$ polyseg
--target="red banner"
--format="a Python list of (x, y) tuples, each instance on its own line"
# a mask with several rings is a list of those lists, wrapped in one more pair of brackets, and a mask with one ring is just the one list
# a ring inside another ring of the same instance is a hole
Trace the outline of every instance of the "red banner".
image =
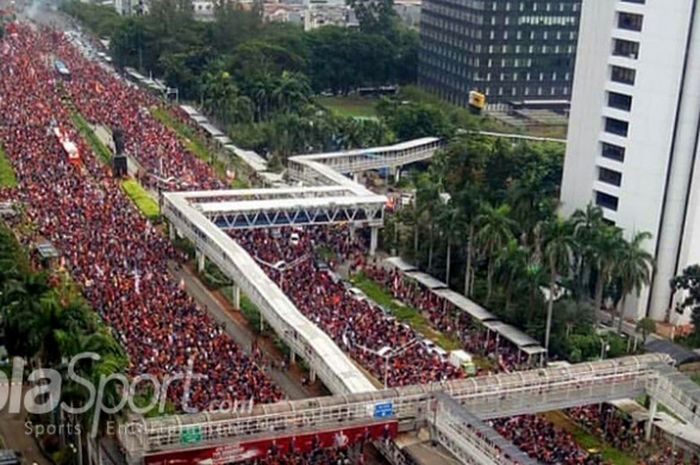
[(265, 456), (271, 451), (283, 455), (293, 450), (302, 453), (309, 453), (316, 449), (335, 447), (339, 448), (351, 446), (362, 441), (391, 439), (395, 438), (398, 432), (398, 422), (393, 421), (353, 427), (292, 436), (285, 436), (262, 440), (245, 442), (233, 442), (229, 445), (148, 455), (145, 459), (145, 465), (221, 465), (243, 461)]

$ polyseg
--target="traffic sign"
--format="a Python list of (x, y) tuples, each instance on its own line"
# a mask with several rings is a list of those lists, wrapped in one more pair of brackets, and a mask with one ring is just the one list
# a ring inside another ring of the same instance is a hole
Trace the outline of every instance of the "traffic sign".
[(384, 402), (386, 403), (375, 404), (374, 413), (374, 418), (385, 418), (390, 417), (394, 415), (393, 406), (393, 402)]
[(200, 426), (194, 426), (190, 427), (186, 427), (182, 429), (181, 434), (181, 444), (196, 444), (202, 442), (202, 431)]

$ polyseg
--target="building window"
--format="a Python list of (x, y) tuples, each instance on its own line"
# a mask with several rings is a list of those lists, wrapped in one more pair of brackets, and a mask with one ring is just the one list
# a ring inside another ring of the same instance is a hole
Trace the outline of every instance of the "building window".
[(628, 134), (629, 123), (624, 121), (613, 118), (605, 118), (605, 131), (609, 133), (624, 137), (626, 137)]
[(618, 187), (621, 185), (622, 173), (603, 167), (599, 167), (598, 180), (605, 183)]
[(632, 103), (632, 97), (628, 95), (622, 94), (615, 92), (608, 92), (608, 107), (619, 109), (625, 111), (630, 111)]
[(618, 28), (626, 30), (637, 31), (642, 31), (643, 16), (642, 15), (624, 12), (620, 12), (618, 16)]
[(619, 202), (619, 199), (616, 197), (603, 192), (595, 191), (596, 197), (595, 202), (597, 206), (614, 211), (617, 211)]
[(623, 147), (608, 143), (603, 142), (602, 144), (601, 155), (606, 158), (619, 162), (624, 162), (625, 154), (625, 148)]
[(615, 82), (631, 85), (634, 85), (636, 77), (636, 70), (629, 68), (622, 67), (618, 66), (612, 66), (611, 79), (614, 83)]
[(633, 59), (637, 59), (639, 55), (639, 43), (622, 39), (614, 39), (613, 55), (625, 57)]

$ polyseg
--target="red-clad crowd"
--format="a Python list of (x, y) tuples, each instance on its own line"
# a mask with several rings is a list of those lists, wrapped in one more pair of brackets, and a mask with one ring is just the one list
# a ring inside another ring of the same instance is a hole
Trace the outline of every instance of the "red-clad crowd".
[[(173, 131), (162, 124), (154, 117), (151, 111), (160, 107), (158, 100), (127, 81), (116, 77), (98, 63), (83, 56), (77, 48), (61, 36), (56, 39), (57, 48), (56, 53), (67, 65), (73, 78), (64, 84), (72, 101), (80, 112), (89, 122), (102, 125), (112, 130), (117, 128), (123, 130), (126, 152), (135, 156), (147, 173), (163, 180), (170, 179), (169, 188), (178, 190), (209, 189), (222, 188), (223, 184), (215, 176), (211, 168), (189, 153), (183, 143)], [(148, 184), (154, 182), (154, 178), (145, 178), (144, 182)]]
[[(202, 409), (222, 403), (252, 398), (259, 403), (279, 400), (283, 394), (186, 293), (168, 273), (168, 260), (178, 262), (183, 258), (136, 211), (111, 176), (74, 129), (60, 93), (65, 91), (80, 112), (94, 123), (124, 129), (127, 149), (149, 174), (175, 179), (174, 188), (210, 189), (224, 186), (210, 168), (187, 150), (177, 136), (151, 116), (150, 109), (159, 102), (83, 57), (62, 35), (19, 27), (16, 33), (6, 34), (0, 49), (0, 139), (21, 182), (17, 194), (4, 191), (0, 196), (13, 196), (26, 204), (28, 216), (37, 227), (37, 234), (50, 239), (62, 253), (66, 267), (130, 354), (130, 373), (163, 376), (182, 372), (190, 359), (195, 373), (208, 375), (207, 381), (195, 383), (188, 402)], [(347, 229), (320, 228), (303, 230), (239, 231), (232, 236), (256, 258), (271, 278), (279, 284), (299, 309), (378, 378), (384, 378), (385, 360), (380, 354), (407, 345), (407, 349), (389, 358), (388, 381), (393, 386), (457, 379), (465, 375), (424, 343), (416, 332), (347, 288), (346, 284), (317, 259), (318, 244), (331, 248), (337, 262), (349, 261), (391, 289), (394, 296), (426, 312), (437, 329), (459, 335), (468, 351), (488, 355), (498, 353), (501, 365), (508, 370), (518, 365), (514, 348), (487, 343), (463, 313), (457, 318), (451, 305), (400, 276), (363, 261), (364, 245), (350, 239)], [(576, 444), (571, 435), (538, 416), (521, 416), (491, 422), (495, 429), (531, 456), (547, 464), (594, 465), (605, 463)], [(364, 464), (363, 455), (339, 449), (317, 450), (310, 454), (274, 454), (252, 462), (256, 465)], [(59, 127), (79, 148), (82, 165), (71, 164), (49, 129)], [(70, 68), (73, 79), (59, 86), (49, 60), (56, 53)], [(180, 400), (183, 384), (176, 383), (170, 393), (171, 399)], [(674, 461), (646, 462), (675, 465)]]
[(700, 456), (682, 448), (676, 447), (658, 430), (649, 443), (644, 441), (644, 421), (635, 421), (628, 415), (614, 406), (606, 403), (573, 408), (568, 410), (567, 414), (576, 422), (590, 433), (616, 448), (644, 458), (639, 461), (639, 465), (681, 465), (685, 464), (696, 465), (700, 464)]
[[(384, 378), (385, 360), (379, 353), (387, 346), (390, 353), (404, 346), (408, 346), (404, 351), (390, 357), (388, 365), (388, 385), (395, 386), (441, 381), (463, 377), (463, 372), (451, 364), (420, 341), (420, 336), (409, 326), (400, 322), (363, 298), (353, 295), (342, 281), (315, 260), (316, 245), (324, 244), (346, 258), (357, 250), (354, 246), (348, 246), (349, 240), (346, 232), (336, 229), (333, 235), (329, 229), (310, 229), (295, 231), (284, 229), (279, 234), (266, 230), (240, 231), (232, 233), (233, 237), (257, 259), (271, 278), (278, 283), (295, 304), (299, 310), (331, 336), (335, 342), (380, 379)], [(282, 262), (287, 265), (270, 266)]]
[(397, 299), (423, 312), (428, 316), (432, 326), (436, 329), (446, 334), (454, 335), (460, 339), (466, 351), (491, 358), (501, 370), (510, 371), (523, 367), (525, 359), (519, 357), (518, 348), (511, 344), (507, 340), (486, 337), (486, 328), (478, 328), (478, 323), (472, 320), (466, 312), (460, 311), (450, 302), (444, 298), (432, 292), (420, 283), (407, 277), (400, 270), (386, 268), (374, 262), (365, 265), (362, 270), (367, 276), (383, 285)]
[[(265, 375), (183, 290), (168, 274), (166, 262), (182, 258), (138, 213), (72, 126), (50, 58), (55, 46), (62, 38), (51, 33), (39, 33), (21, 25), (14, 33), (7, 34), (0, 48), (0, 139), (20, 181), (17, 198), (26, 204), (27, 215), (37, 228), (36, 235), (48, 238), (62, 252), (62, 260), (93, 306), (113, 329), (130, 356), (130, 372), (135, 375), (149, 373), (161, 378), (167, 375), (182, 374), (191, 359), (194, 373), (209, 377), (206, 381), (194, 383), (188, 401), (190, 406), (204, 409), (216, 407), (222, 403), (252, 398), (260, 403), (279, 400), (283, 394)], [(50, 130), (57, 126), (79, 148), (81, 165), (69, 163), (67, 155)], [(112, 96), (99, 101), (113, 113), (119, 112), (123, 99)], [(180, 402), (184, 382), (175, 382), (168, 394), (173, 401)], [(198, 162), (191, 157), (180, 156), (178, 166), (196, 166)], [(196, 172), (209, 173), (209, 169), (201, 163)], [(74, 76), (74, 84), (83, 79), (79, 76)], [(122, 113), (124, 120), (132, 119)]]
[(532, 458), (549, 465), (597, 465), (608, 464), (598, 456), (587, 451), (577, 444), (571, 434), (553, 424), (542, 416), (530, 415), (524, 415), (508, 418), (489, 421), (491, 425), (500, 434), (512, 442)]

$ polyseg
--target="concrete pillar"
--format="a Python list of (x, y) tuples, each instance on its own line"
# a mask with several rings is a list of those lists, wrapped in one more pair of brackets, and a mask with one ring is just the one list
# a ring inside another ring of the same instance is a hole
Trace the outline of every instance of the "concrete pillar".
[(236, 283), (232, 283), (232, 303), (235, 309), (240, 309), (240, 288)]
[(169, 223), (168, 226), (169, 237), (170, 241), (174, 241), (176, 238), (176, 233), (174, 225), (171, 223)]
[(295, 352), (291, 351), (290, 354), (290, 364), (295, 364), (296, 362), (296, 356)]
[(369, 252), (370, 256), (374, 256), (376, 252), (378, 240), (378, 229), (380, 229), (376, 226), (372, 226), (374, 227), (371, 227), (371, 233), (370, 250)]
[(353, 240), (355, 239), (356, 233), (356, 229), (354, 225), (352, 223), (349, 227), (350, 239)]
[(657, 400), (653, 397), (650, 398), (649, 417), (647, 423), (645, 427), (645, 441), (650, 441), (653, 428), (653, 424), (657, 410), (658, 404)]
[(311, 369), (310, 370), (310, 375), (309, 377), (310, 383), (315, 383), (316, 379), (316, 374), (315, 370)]
[(359, 174), (357, 173), (353, 173), (352, 176), (352, 178), (355, 183), (359, 183)]
[(200, 250), (196, 250), (195, 257), (196, 257), (197, 267), (198, 272), (203, 272), (205, 267), (205, 256)]
[(394, 183), (396, 184), (400, 182), (401, 175), (401, 171), (399, 167), (396, 167), (394, 175)]

